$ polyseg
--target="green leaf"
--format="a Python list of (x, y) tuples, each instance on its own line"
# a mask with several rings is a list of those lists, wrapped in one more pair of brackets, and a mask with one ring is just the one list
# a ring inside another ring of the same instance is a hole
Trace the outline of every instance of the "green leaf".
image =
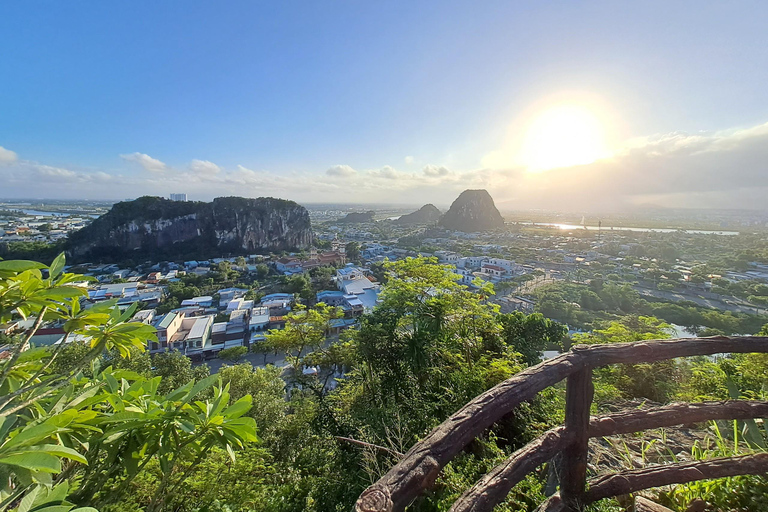
[(65, 254), (62, 252), (54, 259), (49, 268), (49, 276), (52, 280), (59, 276), (65, 264)]
[(8, 441), (2, 446), (2, 450), (4, 451), (9, 448), (13, 448), (40, 441), (49, 437), (59, 429), (55, 426), (47, 423), (36, 425), (24, 429)]
[(245, 395), (227, 408), (222, 413), (225, 417), (230, 418), (237, 418), (241, 416), (250, 410), (252, 405), (252, 397), (249, 395)]
[(9, 260), (7, 261), (0, 261), (0, 270), (3, 270), (15, 272), (22, 272), (27, 270), (36, 269), (40, 269), (45, 268), (44, 264), (38, 262), (26, 260)]
[(4, 464), (8, 465), (17, 466), (33, 471), (37, 471), (47, 473), (57, 473), (61, 471), (61, 466), (59, 458), (53, 455), (40, 452), (26, 452), (24, 453), (14, 454), (2, 457), (0, 457), (0, 464)]
[(45, 444), (47, 445), (34, 446), (35, 451), (39, 451), (60, 457), (67, 458), (87, 465), (87, 461), (85, 457), (74, 449), (61, 445), (57, 445)]

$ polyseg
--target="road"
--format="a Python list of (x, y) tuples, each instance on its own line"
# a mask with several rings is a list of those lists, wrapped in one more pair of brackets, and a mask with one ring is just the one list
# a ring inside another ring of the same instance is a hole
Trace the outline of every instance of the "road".
[(727, 311), (754, 314), (757, 312), (755, 307), (738, 304), (725, 299), (718, 299), (713, 297), (707, 298), (692, 292), (685, 292), (665, 291), (644, 287), (637, 284), (632, 287), (641, 295), (648, 297), (655, 297), (676, 302), (689, 301), (705, 307)]
[[(289, 364), (284, 353), (280, 353), (276, 354), (272, 352), (267, 353), (261, 352), (248, 352), (235, 364), (249, 363), (253, 366), (259, 368), (263, 368), (268, 365), (272, 365), (280, 367), (284, 367)], [(232, 362), (218, 358), (209, 360), (200, 362), (193, 362), (193, 365), (207, 364), (210, 368), (211, 374), (218, 372), (223, 365), (232, 365)], [(324, 348), (326, 348), (339, 340), (338, 334), (327, 337)], [(304, 351), (305, 354), (310, 351)]]

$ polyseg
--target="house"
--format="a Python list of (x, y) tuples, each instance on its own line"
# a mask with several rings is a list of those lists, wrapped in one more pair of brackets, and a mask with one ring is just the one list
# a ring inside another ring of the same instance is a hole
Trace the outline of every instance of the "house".
[(156, 315), (156, 310), (152, 309), (139, 310), (141, 311), (136, 312), (131, 320), (133, 322), (139, 322), (151, 325), (154, 320)]
[(247, 300), (243, 297), (240, 297), (229, 302), (227, 305), (226, 311), (229, 312), (236, 310), (249, 310), (253, 308), (254, 304), (254, 300)]
[(212, 307), (213, 303), (213, 296), (200, 296), (189, 299), (186, 299), (181, 302), (181, 307), (188, 306), (198, 306), (202, 308), (207, 308)]
[(184, 318), (183, 314), (174, 312), (170, 312), (155, 320), (154, 327), (156, 328), (158, 341), (156, 342), (151, 342), (149, 347), (150, 351), (157, 351), (164, 350), (168, 347), (168, 343), (176, 334), (181, 327), (182, 322)]
[(267, 330), (270, 319), (269, 309), (265, 307), (254, 307), (252, 310), (249, 322), (249, 332), (253, 333)]
[(228, 288), (226, 289), (222, 289), (217, 292), (220, 298), (219, 305), (219, 309), (226, 309), (227, 305), (233, 300), (237, 298), (244, 297), (248, 291), (247, 289), (233, 288)]
[(286, 275), (298, 273), (302, 273), (304, 270), (301, 262), (298, 258), (292, 257), (285, 257), (278, 259), (275, 263), (275, 267), (277, 271), (281, 273)]
[(500, 258), (488, 258), (485, 263), (499, 267), (504, 269), (511, 274), (514, 273), (518, 266), (514, 261), (512, 261)]
[(203, 317), (198, 317), (186, 319), (183, 323), (188, 322), (191, 324), (186, 338), (186, 343), (185, 345), (187, 350), (204, 350), (210, 346), (210, 341), (214, 320), (214, 316), (201, 316)]
[(269, 308), (271, 315), (282, 315), (291, 310), (291, 305), (293, 302), (294, 298), (293, 294), (285, 293), (276, 293), (263, 296), (258, 305)]
[(380, 285), (371, 281), (367, 276), (364, 270), (358, 267), (348, 266), (338, 270), (335, 279), (339, 290), (344, 291), (345, 299), (349, 304), (351, 298), (347, 297), (353, 295), (362, 303), (364, 311), (371, 311), (378, 301), (378, 297), (381, 290)]
[(341, 306), (345, 303), (344, 294), (342, 291), (326, 290), (317, 293), (316, 298), (317, 303), (322, 302), (330, 306)]
[(456, 264), (459, 260), (461, 258), (459, 254), (449, 251), (437, 250), (439, 251), (435, 251), (434, 255), (438, 257), (439, 262), (442, 263)]
[(483, 276), (494, 282), (501, 280), (508, 275), (508, 271), (504, 268), (499, 266), (491, 264), (486, 262), (482, 264), (480, 272)]

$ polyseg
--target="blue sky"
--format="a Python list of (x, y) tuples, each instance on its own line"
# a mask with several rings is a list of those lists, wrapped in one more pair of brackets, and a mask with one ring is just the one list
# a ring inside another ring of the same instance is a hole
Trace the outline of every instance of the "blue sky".
[[(0, 196), (120, 198), (185, 191), (198, 200), (220, 195), (273, 195), (302, 201), (448, 203), (462, 188), (485, 187), (501, 202), (524, 207), (547, 207), (563, 175), (575, 187), (610, 178), (623, 186), (602, 192), (617, 195), (627, 204), (714, 200), (717, 205), (746, 204), (734, 185), (755, 189), (768, 186), (760, 161), (768, 107), (768, 5), (763, 2), (433, 2), (28, 2), (5, 2), (0, 8), (0, 174), (6, 185)], [(514, 156), (492, 165), (485, 156), (514, 146), (538, 110), (560, 101), (596, 108), (612, 153), (610, 160), (532, 175), (514, 162)], [(656, 186), (637, 193), (631, 181), (643, 164), (658, 175)], [(684, 187), (703, 172), (711, 188)], [(646, 161), (659, 152), (659, 140), (667, 147), (664, 161)], [(716, 153), (715, 162), (702, 167), (701, 151)]]

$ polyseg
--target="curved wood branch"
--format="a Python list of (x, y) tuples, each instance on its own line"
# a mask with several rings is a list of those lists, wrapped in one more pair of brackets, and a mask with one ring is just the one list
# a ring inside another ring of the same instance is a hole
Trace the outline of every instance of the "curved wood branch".
[(406, 453), (404, 458), (377, 482), (362, 493), (355, 506), (356, 512), (400, 512), (424, 490), (433, 484), (441, 469), (472, 440), (522, 402), (532, 399), (538, 392), (557, 383), (581, 368), (581, 357), (569, 352), (521, 372), (483, 393), (467, 404), (436, 428)]
[(752, 419), (750, 418), (768, 417), (768, 402), (740, 400), (693, 403), (676, 403), (661, 407), (623, 411), (605, 416), (590, 418), (589, 437), (599, 437), (636, 432), (655, 428), (717, 420)]
[(768, 453), (758, 453), (758, 454), (691, 462), (682, 464), (665, 465), (620, 472), (595, 478), (590, 480), (586, 498), (589, 503), (605, 498), (632, 493), (640, 490), (674, 484), (680, 484), (694, 481), (742, 475), (759, 475), (768, 473)]
[(540, 391), (585, 368), (621, 363), (642, 363), (682, 357), (709, 355), (720, 353), (768, 353), (768, 337), (747, 336), (743, 337), (720, 337), (641, 341), (630, 343), (573, 346), (571, 351), (523, 371), (492, 388), (475, 398), (437, 427), (406, 453), (404, 458), (377, 482), (362, 493), (355, 506), (356, 512), (400, 512), (424, 490), (433, 484), (441, 469), (471, 441), (503, 416), (523, 402), (530, 400)]
[(463, 494), (453, 505), (449, 512), (473, 512), (490, 511), (498, 504), (504, 501), (510, 490), (535, 468), (551, 459), (573, 441), (575, 437), (573, 431), (568, 431), (563, 427), (559, 427), (546, 432), (535, 440), (515, 452), (504, 462), (485, 475), (470, 489)]

